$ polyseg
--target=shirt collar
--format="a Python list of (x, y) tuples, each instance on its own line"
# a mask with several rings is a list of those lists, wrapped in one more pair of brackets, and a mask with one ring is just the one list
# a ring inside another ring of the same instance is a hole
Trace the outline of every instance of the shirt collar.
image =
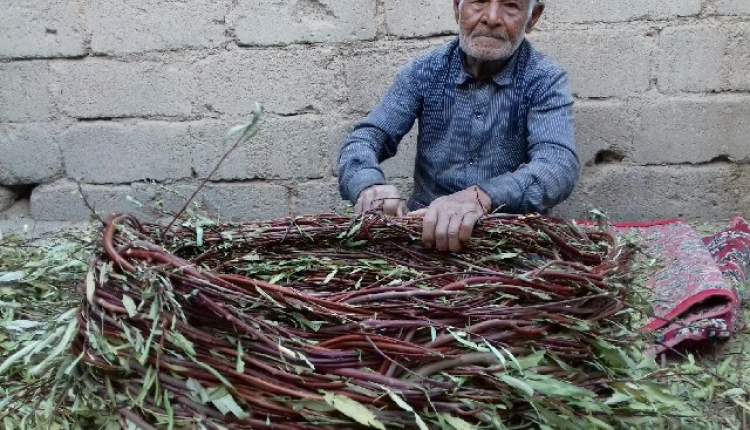
[[(451, 63), (452, 74), (454, 83), (460, 85), (474, 80), (474, 77), (472, 76), (465, 70), (464, 63), (465, 54), (459, 46), (455, 51)], [(513, 79), (520, 52), (526, 42), (525, 40), (520, 47), (516, 51), (505, 66), (500, 72), (493, 76), (492, 81), (494, 82), (499, 86), (506, 86), (511, 84)]]

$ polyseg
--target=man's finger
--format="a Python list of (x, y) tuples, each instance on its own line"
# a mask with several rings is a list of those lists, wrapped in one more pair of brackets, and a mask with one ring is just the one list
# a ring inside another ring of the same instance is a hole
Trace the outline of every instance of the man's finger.
[(397, 212), (396, 216), (399, 217), (403, 217), (408, 211), (408, 209), (406, 205), (403, 201), (400, 201), (397, 210)]
[(423, 243), (426, 248), (430, 249), (435, 246), (435, 229), (437, 221), (437, 211), (433, 209), (426, 209), (423, 218)]
[(461, 250), (462, 246), (460, 239), (460, 230), (462, 225), (462, 221), (465, 215), (455, 214), (450, 219), (447, 231), (448, 243), (448, 249), (452, 252), (457, 252)]
[(425, 216), (428, 210), (428, 208), (424, 208), (418, 210), (409, 212), (406, 216), (411, 217), (418, 217), (420, 218)]
[(357, 215), (361, 214), (364, 212), (366, 200), (364, 196), (364, 193), (361, 193), (355, 205), (354, 210)]
[(360, 205), (360, 213), (364, 213), (369, 212), (373, 193), (372, 189), (368, 188), (361, 192), (359, 199)]
[(402, 204), (400, 198), (388, 198), (384, 200), (383, 207), (383, 211), (385, 215), (392, 216), (400, 216), (399, 213), (401, 205)]
[(465, 244), (469, 241), (472, 235), (474, 227), (481, 216), (478, 212), (473, 211), (464, 215), (460, 226), (459, 237), (460, 242)]
[(451, 213), (449, 212), (439, 211), (437, 217), (437, 221), (435, 229), (435, 248), (440, 251), (446, 251), (449, 249), (448, 246), (449, 239), (448, 234), (449, 224), (451, 220)]

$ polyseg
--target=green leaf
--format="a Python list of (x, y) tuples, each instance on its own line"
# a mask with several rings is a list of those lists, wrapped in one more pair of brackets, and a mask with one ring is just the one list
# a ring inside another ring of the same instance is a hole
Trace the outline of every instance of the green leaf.
[(210, 397), (208, 393), (202, 385), (196, 379), (189, 378), (186, 382), (186, 386), (191, 393), (194, 394), (196, 400), (203, 404), (208, 402)]
[(28, 353), (37, 346), (38, 341), (36, 342), (32, 342), (28, 344), (23, 348), (19, 350), (6, 359), (0, 366), (0, 376), (11, 367), (18, 361), (27, 356)]
[(323, 285), (326, 285), (335, 277), (338, 272), (338, 268), (334, 268), (332, 272), (329, 273), (326, 277), (323, 282)]
[(386, 430), (384, 424), (377, 420), (373, 412), (359, 402), (344, 396), (341, 396), (331, 392), (324, 392), (324, 399), (326, 403), (333, 407), (341, 413), (362, 425), (382, 430)]
[(586, 389), (579, 387), (567, 382), (561, 381), (545, 375), (532, 375), (528, 374), (526, 381), (531, 388), (538, 393), (550, 396), (561, 397), (566, 397), (573, 398), (578, 400), (582, 397), (594, 397), (594, 393)]
[(122, 302), (130, 318), (133, 318), (138, 315), (137, 306), (133, 299), (129, 296), (124, 294), (122, 298)]
[(31, 375), (41, 376), (51, 363), (56, 358), (64, 352), (67, 351), (74, 337), (78, 331), (78, 319), (76, 318), (71, 319), (61, 340), (57, 346), (47, 355), (43, 361), (30, 370)]
[(637, 364), (624, 352), (622, 348), (617, 347), (601, 339), (597, 339), (595, 345), (601, 357), (605, 362), (607, 364), (617, 369), (634, 371), (637, 367)]
[(444, 413), (442, 413), (438, 416), (456, 430), (476, 430), (476, 427), (460, 418)]
[(610, 406), (619, 404), (627, 402), (633, 400), (632, 396), (620, 392), (616, 392), (610, 396), (605, 402), (605, 404)]
[(516, 258), (521, 254), (514, 252), (502, 252), (504, 253), (493, 254), (486, 257), (480, 259), (479, 262), (485, 262), (500, 261), (507, 260)]
[(237, 350), (236, 369), (237, 373), (244, 373), (245, 369), (245, 363), (243, 357), (244, 357), (244, 353), (240, 339), (237, 339)]
[(596, 428), (604, 430), (614, 430), (616, 429), (607, 423), (593, 416), (587, 416), (586, 419), (595, 426), (593, 427)]
[(406, 411), (414, 414), (417, 427), (421, 430), (429, 430), (426, 424), (416, 411), (402, 398), (392, 391), (386, 388), (386, 391), (389, 396), (398, 406)]
[(489, 349), (498, 359), (502, 366), (505, 368), (507, 362), (503, 354), (485, 339), (484, 342), (485, 344)]
[(0, 283), (14, 283), (23, 280), (26, 275), (26, 273), (22, 271), (16, 271), (14, 272), (8, 272), (0, 273)]
[(244, 411), (237, 403), (231, 395), (227, 393), (224, 397), (211, 401), (218, 410), (224, 415), (231, 413), (239, 419), (243, 419), (249, 417), (249, 414)]
[(171, 404), (170, 396), (171, 396), (169, 391), (165, 390), (163, 395), (164, 401), (164, 408), (167, 416), (168, 424), (167, 430), (173, 430), (175, 425), (174, 409)]
[(94, 304), (96, 285), (94, 271), (92, 268), (87, 274), (85, 279), (86, 293), (86, 298), (88, 303), (92, 305)]
[(177, 346), (183, 351), (189, 355), (189, 356), (194, 357), (196, 354), (193, 343), (186, 338), (180, 332), (172, 331), (167, 334), (167, 340)]
[(521, 392), (529, 397), (533, 397), (534, 393), (534, 389), (526, 382), (506, 374), (499, 375), (499, 377), (503, 382), (515, 388)]
[(23, 331), (31, 329), (39, 326), (43, 324), (42, 322), (29, 320), (17, 320), (13, 321), (2, 323), (2, 325), (6, 330), (13, 331)]
[(537, 351), (532, 354), (518, 359), (519, 364), (524, 370), (533, 368), (537, 367), (541, 364), (544, 359), (546, 355), (546, 351)]
[(470, 349), (481, 352), (489, 352), (489, 350), (472, 341), (467, 338), (468, 334), (462, 331), (455, 332), (449, 329), (449, 332), (455, 340)]
[(502, 346), (502, 351), (504, 352), (506, 356), (508, 356), (511, 361), (522, 375), (524, 370), (524, 369), (516, 358), (507, 348), (503, 347)]
[(234, 390), (234, 386), (220, 373), (217, 370), (210, 366), (197, 360), (193, 359), (193, 362), (205, 369), (215, 377), (225, 386), (233, 390)]
[(729, 397), (742, 396), (746, 395), (746, 391), (744, 389), (737, 387), (739, 388), (733, 388), (726, 391), (721, 394), (722, 397)]

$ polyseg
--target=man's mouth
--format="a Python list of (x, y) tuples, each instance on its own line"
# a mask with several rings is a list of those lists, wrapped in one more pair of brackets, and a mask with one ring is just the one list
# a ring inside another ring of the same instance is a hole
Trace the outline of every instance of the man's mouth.
[(498, 35), (480, 34), (481, 35), (476, 35), (473, 37), (478, 38), (482, 37), (486, 38), (490, 38), (498, 41), (502, 41), (503, 42), (507, 40), (504, 36)]

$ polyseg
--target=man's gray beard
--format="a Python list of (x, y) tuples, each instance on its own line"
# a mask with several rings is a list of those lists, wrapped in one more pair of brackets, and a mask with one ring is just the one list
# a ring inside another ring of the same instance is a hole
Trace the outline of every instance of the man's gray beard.
[(508, 42), (505, 43), (502, 50), (498, 51), (498, 54), (494, 56), (485, 56), (473, 50), (469, 45), (469, 38), (463, 31), (459, 31), (459, 45), (466, 55), (475, 59), (483, 61), (505, 61), (512, 57), (525, 39), (525, 34), (521, 34), (518, 40), (512, 45)]

